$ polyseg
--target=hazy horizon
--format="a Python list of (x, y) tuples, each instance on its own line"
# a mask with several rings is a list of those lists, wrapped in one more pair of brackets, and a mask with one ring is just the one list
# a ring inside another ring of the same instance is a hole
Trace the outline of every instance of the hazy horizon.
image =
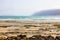
[(60, 9), (60, 0), (0, 0), (0, 16), (29, 16), (35, 13), (36, 12), (44, 10), (55, 9)]

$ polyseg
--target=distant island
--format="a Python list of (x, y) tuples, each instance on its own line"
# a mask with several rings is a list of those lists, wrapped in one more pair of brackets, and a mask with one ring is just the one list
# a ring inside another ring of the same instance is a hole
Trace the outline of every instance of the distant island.
[(53, 9), (51, 10), (45, 10), (38, 12), (37, 12), (31, 16), (60, 16), (60, 9)]

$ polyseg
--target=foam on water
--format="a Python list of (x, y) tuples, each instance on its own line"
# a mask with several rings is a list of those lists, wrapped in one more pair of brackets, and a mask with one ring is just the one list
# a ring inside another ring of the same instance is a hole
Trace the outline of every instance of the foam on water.
[(38, 21), (36, 22), (41, 21), (50, 21), (48, 20), (53, 21), (55, 20), (56, 21), (60, 21), (60, 16), (0, 16), (0, 21)]

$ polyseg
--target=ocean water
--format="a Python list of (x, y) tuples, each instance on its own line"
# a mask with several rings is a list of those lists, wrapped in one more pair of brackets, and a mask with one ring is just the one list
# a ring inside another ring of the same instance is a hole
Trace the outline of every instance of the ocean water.
[(0, 16), (0, 21), (25, 21), (23, 22), (28, 21), (33, 21), (37, 22), (46, 21), (55, 21), (53, 22), (57, 21), (60, 22), (60, 16)]
[(0, 16), (0, 19), (60, 19), (60, 16)]

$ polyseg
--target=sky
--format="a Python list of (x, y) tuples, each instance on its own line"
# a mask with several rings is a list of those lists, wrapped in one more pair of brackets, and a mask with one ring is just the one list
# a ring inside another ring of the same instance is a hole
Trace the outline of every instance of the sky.
[(60, 9), (60, 0), (0, 0), (0, 16), (29, 16), (35, 13), (36, 12), (44, 10), (55, 9)]

